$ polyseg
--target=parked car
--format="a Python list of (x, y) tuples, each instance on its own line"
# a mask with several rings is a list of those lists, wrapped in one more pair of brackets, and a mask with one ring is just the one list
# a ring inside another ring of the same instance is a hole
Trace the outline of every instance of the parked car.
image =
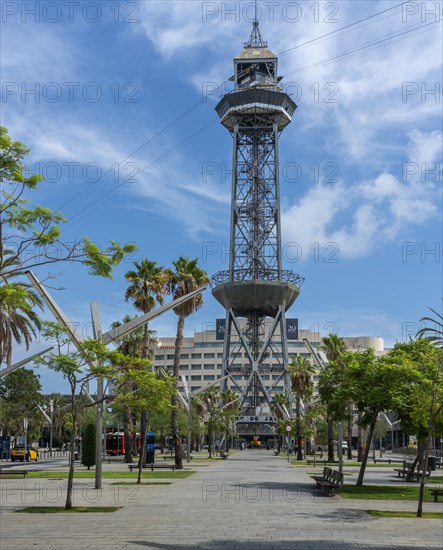
[(14, 447), (11, 451), (11, 461), (13, 462), (17, 460), (24, 461), (24, 460), (28, 461), (33, 460), (38, 461), (38, 451), (31, 447), (27, 447), (25, 452), (24, 445)]
[(342, 441), (342, 451), (347, 451), (348, 449), (347, 441)]

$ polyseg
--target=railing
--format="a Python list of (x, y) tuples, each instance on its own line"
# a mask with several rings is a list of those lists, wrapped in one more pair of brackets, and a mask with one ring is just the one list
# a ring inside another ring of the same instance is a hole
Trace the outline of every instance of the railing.
[(235, 282), (244, 282), (257, 280), (261, 281), (280, 282), (290, 283), (297, 287), (301, 287), (305, 279), (291, 270), (283, 270), (279, 279), (278, 269), (260, 269), (256, 271), (252, 269), (238, 269), (236, 270), (228, 270), (220, 271), (212, 277), (212, 284), (215, 287), (224, 283)]

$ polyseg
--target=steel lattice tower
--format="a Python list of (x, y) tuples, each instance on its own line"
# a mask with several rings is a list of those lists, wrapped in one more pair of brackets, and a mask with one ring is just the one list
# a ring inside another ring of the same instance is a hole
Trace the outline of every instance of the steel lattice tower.
[[(281, 132), (290, 122), (297, 106), (279, 86), (281, 78), (277, 76), (278, 59), (268, 48), (260, 33), (259, 24), (256, 17), (250, 37), (243, 50), (234, 60), (234, 90), (223, 97), (216, 107), (221, 123), (233, 136), (233, 165), (229, 270), (219, 272), (212, 278), (213, 294), (226, 310), (222, 377), (231, 374), (243, 374), (243, 385), (237, 385), (242, 392), (242, 414), (259, 415), (263, 404), (271, 402), (273, 389), (283, 378), (288, 391), (290, 379), (287, 375), (288, 355), (285, 320), (285, 313), (298, 296), (303, 279), (296, 273), (282, 270), (278, 140)], [(262, 374), (271, 370), (267, 360), (271, 354), (278, 364), (271, 367), (280, 374), (274, 384), (267, 388)], [(236, 364), (243, 351), (247, 360), (240, 370)], [(265, 321), (267, 317), (272, 319), (270, 330), (265, 331)], [(226, 379), (222, 384), (222, 390), (226, 388)]]

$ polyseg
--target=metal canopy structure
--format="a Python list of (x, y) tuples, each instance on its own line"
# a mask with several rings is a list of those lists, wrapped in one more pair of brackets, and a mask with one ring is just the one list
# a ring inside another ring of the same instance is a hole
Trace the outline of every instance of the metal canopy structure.
[[(160, 307), (146, 314), (139, 316), (132, 320), (120, 326), (105, 333), (102, 332), (100, 320), (98, 303), (90, 302), (93, 333), (94, 338), (108, 344), (128, 334), (139, 327), (144, 325), (153, 319), (187, 301), (205, 290), (207, 288), (203, 285), (195, 290)], [(81, 351), (81, 343), (85, 340), (78, 332), (65, 314), (32, 271), (27, 271), (26, 274), (32, 285), (59, 323), (66, 328), (70, 339), (78, 351)], [(103, 441), (102, 438), (103, 416), (103, 412), (105, 396), (103, 385), (103, 380), (100, 376), (97, 380), (97, 400), (96, 453), (95, 488), (100, 489), (101, 485)], [(40, 354), (46, 352), (50, 350), (46, 350)]]
[[(283, 378), (288, 396), (290, 396), (289, 377), (287, 373), (288, 357), (285, 314), (298, 295), (304, 279), (293, 272), (282, 269), (278, 141), (282, 131), (291, 121), (297, 106), (289, 96), (281, 91), (277, 74), (278, 59), (268, 48), (260, 33), (256, 16), (251, 35), (243, 50), (234, 60), (234, 90), (223, 97), (216, 107), (222, 125), (227, 128), (233, 139), (233, 171), (231, 204), (230, 259), (229, 270), (218, 272), (212, 279), (214, 296), (226, 310), (226, 317), (222, 371), (222, 377), (234, 372), (239, 375), (238, 357), (248, 357), (242, 368), (243, 384), (236, 384), (241, 392), (242, 414), (260, 416), (264, 405), (271, 405), (272, 394)], [(271, 354), (278, 362), (271, 369), (278, 372), (278, 380), (268, 387), (264, 384), (263, 373), (270, 369), (267, 359)], [(246, 421), (241, 431), (260, 430), (257, 424), (248, 428)], [(268, 316), (273, 319), (270, 330), (265, 331), (265, 320)], [(269, 432), (269, 422), (261, 426), (263, 433)], [(226, 381), (221, 384), (222, 391), (226, 388)]]

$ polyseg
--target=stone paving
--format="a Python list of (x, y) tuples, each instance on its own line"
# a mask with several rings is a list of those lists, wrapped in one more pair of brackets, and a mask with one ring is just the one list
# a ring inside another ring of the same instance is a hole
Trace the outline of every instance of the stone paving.
[[(0, 527), (0, 550), (48, 549), (65, 550), (156, 549), (169, 550), (214, 549), (251, 550), (279, 550), (422, 549), (441, 549), (443, 545), (443, 524), (440, 520), (393, 518), (373, 518), (366, 513), (365, 509), (381, 509), (416, 510), (416, 501), (369, 501), (345, 499), (338, 496), (328, 498), (319, 493), (307, 473), (313, 471), (313, 467), (293, 467), (283, 458), (274, 456), (272, 452), (248, 450), (230, 455), (229, 459), (209, 463), (197, 462), (191, 464), (197, 473), (185, 479), (175, 479), (171, 485), (122, 486), (110, 485), (116, 480), (104, 480), (101, 493), (94, 490), (92, 480), (76, 480), (74, 488), (74, 505), (122, 505), (122, 510), (107, 514), (17, 514), (12, 512), (24, 506), (33, 504), (59, 506), (64, 504), (66, 481), (46, 479), (2, 480)], [(374, 469), (368, 476), (367, 482), (396, 482), (392, 469)], [(353, 483), (358, 468), (348, 468), (344, 483)], [(443, 511), (442, 503), (425, 503), (427, 511)], [(116, 467), (128, 470), (123, 464)]]

